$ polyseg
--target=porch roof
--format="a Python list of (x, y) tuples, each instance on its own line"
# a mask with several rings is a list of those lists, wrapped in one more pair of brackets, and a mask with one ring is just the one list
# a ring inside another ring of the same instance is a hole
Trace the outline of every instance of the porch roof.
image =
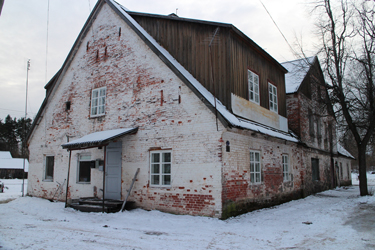
[(63, 149), (74, 150), (96, 147), (104, 146), (111, 142), (111, 141), (116, 139), (127, 134), (133, 134), (137, 132), (138, 131), (138, 127), (136, 128), (125, 128), (95, 132), (84, 136), (80, 138), (67, 143), (61, 145)]

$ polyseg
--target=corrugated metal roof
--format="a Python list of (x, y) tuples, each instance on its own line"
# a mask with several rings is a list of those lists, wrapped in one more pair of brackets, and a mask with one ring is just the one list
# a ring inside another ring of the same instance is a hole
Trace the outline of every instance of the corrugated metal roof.
[(64, 144), (61, 146), (65, 149), (71, 150), (86, 149), (84, 148), (98, 147), (103, 146), (116, 139), (127, 134), (133, 134), (137, 132), (139, 128), (122, 128), (120, 129), (108, 130), (104, 131), (96, 132), (86, 135), (80, 138)]

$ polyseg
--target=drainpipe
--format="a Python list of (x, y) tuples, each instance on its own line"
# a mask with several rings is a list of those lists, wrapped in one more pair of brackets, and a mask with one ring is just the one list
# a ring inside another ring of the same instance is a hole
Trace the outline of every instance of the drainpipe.
[(105, 184), (106, 168), (106, 146), (104, 146), (104, 157), (103, 172), (103, 195), (102, 210), (103, 214), (105, 211)]

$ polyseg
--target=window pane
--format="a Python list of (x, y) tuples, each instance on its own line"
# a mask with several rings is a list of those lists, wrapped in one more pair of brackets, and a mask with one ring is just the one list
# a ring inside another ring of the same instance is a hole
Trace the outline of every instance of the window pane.
[(100, 89), (100, 96), (105, 96), (106, 89), (104, 88), (105, 89)]
[(260, 173), (257, 173), (255, 174), (256, 178), (256, 182), (260, 182)]
[(97, 113), (97, 107), (93, 107), (92, 110), (91, 114), (94, 115), (98, 114)]
[(170, 185), (171, 183), (171, 176), (169, 175), (164, 175), (163, 177), (163, 181), (162, 185)]
[(171, 165), (169, 164), (163, 164), (163, 172), (164, 174), (169, 173), (167, 174), (171, 173)]
[(255, 161), (259, 162), (260, 160), (260, 154), (259, 153), (255, 153)]
[(250, 163), (250, 171), (253, 172), (254, 172), (254, 163)]
[(98, 90), (93, 90), (92, 95), (93, 98), (97, 98), (98, 96)]
[(54, 156), (46, 156), (46, 164), (45, 175), (45, 179), (53, 179), (54, 165)]
[(152, 164), (151, 169), (151, 173), (153, 174), (157, 173), (156, 174), (160, 173), (159, 164)]
[(80, 161), (91, 161), (91, 156), (89, 155), (80, 155)]
[(154, 185), (159, 185), (159, 175), (152, 175), (151, 178), (151, 184)]
[(171, 153), (163, 153), (163, 162), (171, 162)]
[(105, 110), (104, 111), (104, 106), (100, 106), (99, 109), (99, 114), (104, 114)]
[(254, 152), (250, 152), (250, 161), (254, 161)]
[(254, 82), (256, 85), (256, 87), (259, 83), (259, 79), (258, 75), (254, 74)]
[(255, 172), (260, 172), (260, 164), (259, 163), (255, 163)]
[(160, 154), (158, 153), (152, 153), (152, 163), (156, 163), (160, 162)]
[(255, 181), (255, 177), (254, 179), (255, 174), (253, 173), (251, 173), (250, 176), (250, 180), (253, 184)]
[(255, 102), (259, 103), (259, 96), (257, 94), (255, 97)]
[(80, 164), (79, 169), (79, 182), (90, 182), (91, 172), (91, 162), (89, 161), (82, 161), (78, 164)]

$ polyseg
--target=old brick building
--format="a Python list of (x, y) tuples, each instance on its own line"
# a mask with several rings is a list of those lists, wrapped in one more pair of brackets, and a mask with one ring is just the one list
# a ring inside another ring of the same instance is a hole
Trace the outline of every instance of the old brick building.
[(325, 84), (324, 76), (317, 56), (283, 63), (281, 64), (289, 71), (286, 75), (286, 85), (288, 116), (288, 126), (300, 139), (306, 145), (305, 149), (306, 159), (305, 165), (307, 170), (304, 178), (305, 186), (305, 190), (309, 193), (321, 191), (340, 185), (351, 185), (351, 171), (350, 160), (354, 158), (341, 146), (337, 143), (336, 122), (333, 109), (328, 97), (328, 93)]
[[(250, 39), (232, 25), (180, 18), (174, 15), (166, 16), (130, 12), (112, 0), (99, 0), (60, 70), (46, 86), (46, 97), (34, 121), (28, 140), (30, 155), (28, 194), (51, 199), (60, 183), (69, 182), (64, 191), (68, 200), (84, 197), (100, 197), (124, 200), (131, 185), (134, 174), (140, 169), (129, 197), (138, 207), (182, 214), (202, 215), (224, 218), (254, 209), (279, 203), (306, 195), (318, 190), (312, 182), (312, 171), (308, 160), (313, 154), (325, 164), (331, 157), (314, 146), (319, 140), (303, 143), (301, 134), (289, 133), (288, 124), (285, 85), (285, 74), (287, 70)], [(329, 188), (329, 173), (322, 169), (319, 175), (322, 180), (319, 190)], [(334, 142), (329, 141), (330, 148), (335, 147)]]

